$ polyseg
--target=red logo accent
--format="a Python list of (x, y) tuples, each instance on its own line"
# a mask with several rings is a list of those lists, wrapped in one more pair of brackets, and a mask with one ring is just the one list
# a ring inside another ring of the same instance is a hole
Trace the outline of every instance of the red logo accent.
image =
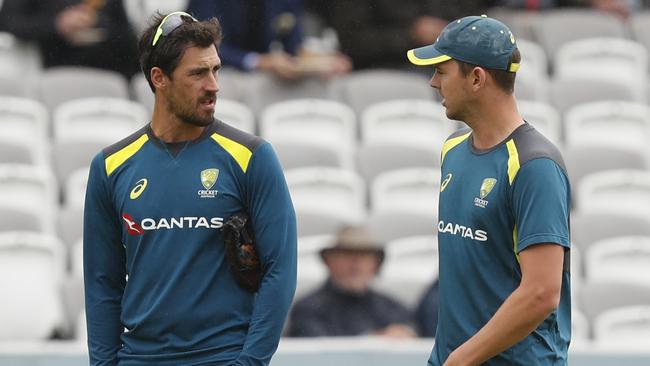
[(129, 214), (125, 213), (122, 216), (123, 221), (124, 219), (126, 229), (130, 235), (143, 235), (144, 231), (140, 225), (129, 215)]

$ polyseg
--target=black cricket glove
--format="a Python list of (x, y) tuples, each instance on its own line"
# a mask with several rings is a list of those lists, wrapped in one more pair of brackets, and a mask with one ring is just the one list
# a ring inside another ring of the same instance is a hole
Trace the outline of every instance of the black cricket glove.
[(258, 290), (261, 282), (262, 272), (260, 260), (255, 248), (255, 241), (249, 218), (246, 213), (241, 212), (230, 217), (224, 224), (221, 230), (224, 238), (226, 260), (231, 272), (239, 286), (248, 291), (254, 294)]

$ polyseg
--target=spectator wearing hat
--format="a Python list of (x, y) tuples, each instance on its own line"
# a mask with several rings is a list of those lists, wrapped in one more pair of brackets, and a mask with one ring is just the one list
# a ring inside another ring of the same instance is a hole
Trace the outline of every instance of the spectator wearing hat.
[(369, 285), (378, 273), (384, 258), (383, 245), (372, 237), (366, 227), (348, 227), (339, 231), (335, 245), (322, 249), (321, 256), (329, 272), (329, 278), (323, 286), (296, 303), (291, 312), (289, 335), (297, 337), (375, 335), (404, 338), (414, 337), (416, 333), (412, 324), (412, 313), (401, 304), (387, 296), (372, 290)]

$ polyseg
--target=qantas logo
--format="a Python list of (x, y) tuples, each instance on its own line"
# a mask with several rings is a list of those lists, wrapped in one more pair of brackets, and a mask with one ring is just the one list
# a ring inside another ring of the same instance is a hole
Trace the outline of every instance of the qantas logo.
[(122, 219), (124, 220), (127, 231), (130, 235), (140, 235), (144, 234), (143, 228), (138, 224), (135, 221), (129, 214), (125, 213), (122, 215)]
[(202, 228), (209, 229), (220, 229), (223, 225), (223, 218), (219, 217), (215, 217), (209, 218), (192, 216), (165, 218), (154, 219), (152, 218), (144, 218), (139, 223), (128, 214), (125, 213), (121, 216), (125, 223), (125, 228), (130, 235), (143, 235), (147, 231), (166, 229), (166, 230), (175, 229), (198, 229)]
[(438, 233), (448, 233), (452, 235), (459, 236), (463, 238), (467, 238), (478, 241), (484, 242), (488, 240), (488, 233), (483, 230), (478, 230), (468, 227), (462, 225), (456, 224), (450, 222), (446, 223), (444, 221), (440, 220), (438, 224)]

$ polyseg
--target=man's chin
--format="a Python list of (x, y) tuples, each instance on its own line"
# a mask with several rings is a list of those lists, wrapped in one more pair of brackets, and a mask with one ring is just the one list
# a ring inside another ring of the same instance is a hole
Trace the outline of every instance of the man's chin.
[(187, 117), (187, 116), (178, 118), (182, 121), (182, 122), (191, 125), (199, 127), (204, 127), (208, 126), (213, 123), (214, 119), (212, 115), (209, 116), (211, 117), (206, 117), (202, 118), (195, 116)]

